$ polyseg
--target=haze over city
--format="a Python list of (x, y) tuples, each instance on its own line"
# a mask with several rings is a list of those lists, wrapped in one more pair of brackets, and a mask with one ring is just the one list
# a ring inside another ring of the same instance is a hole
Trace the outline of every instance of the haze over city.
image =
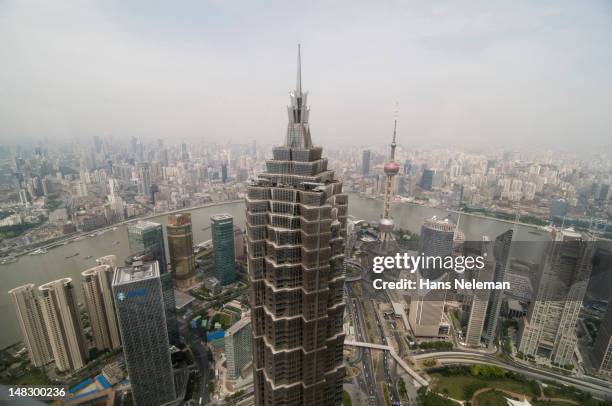
[(348, 142), (366, 144), (390, 133), (396, 101), (399, 105), (399, 144), (418, 147), (430, 145), (490, 145), (596, 149), (609, 148), (612, 128), (612, 79), (608, 72), (612, 62), (612, 34), (612, 8), (608, 2), (483, 2), (458, 5), (448, 1), (432, 5), (415, 2), (273, 2), (263, 5), (248, 2), (192, 1), (179, 3), (123, 2), (34, 2), (5, 1), (0, 4), (0, 90), (0, 140), (4, 143), (28, 140), (69, 140), (95, 136), (193, 141), (280, 142), (286, 125), (285, 100), (295, 78), (295, 46), (302, 43), (304, 81), (312, 102), (313, 142), (323, 145), (336, 145)]

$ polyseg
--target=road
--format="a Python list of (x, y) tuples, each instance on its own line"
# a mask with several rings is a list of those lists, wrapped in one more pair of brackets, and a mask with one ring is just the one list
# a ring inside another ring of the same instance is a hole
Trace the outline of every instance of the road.
[(496, 365), (508, 370), (539, 380), (550, 380), (574, 387), (580, 390), (585, 391), (591, 394), (595, 397), (605, 399), (612, 399), (612, 384), (599, 380), (582, 378), (578, 379), (570, 376), (561, 375), (551, 372), (531, 367), (524, 364), (512, 361), (504, 361), (497, 358), (493, 355), (463, 351), (451, 351), (447, 352), (436, 352), (419, 354), (412, 357), (419, 360), (430, 358), (434, 358), (443, 364), (463, 364), (478, 363)]

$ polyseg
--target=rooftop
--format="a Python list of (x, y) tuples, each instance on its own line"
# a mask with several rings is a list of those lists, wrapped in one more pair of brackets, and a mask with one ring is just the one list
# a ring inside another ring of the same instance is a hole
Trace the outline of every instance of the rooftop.
[(142, 263), (136, 262), (131, 266), (118, 268), (114, 275), (113, 281), (113, 285), (124, 284), (136, 281), (159, 277), (159, 268), (157, 262)]

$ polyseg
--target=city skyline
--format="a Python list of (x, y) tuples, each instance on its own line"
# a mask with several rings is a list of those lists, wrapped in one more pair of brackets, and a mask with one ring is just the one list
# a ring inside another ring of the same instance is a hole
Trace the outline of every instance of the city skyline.
[[(86, 135), (151, 138), (245, 142), (246, 135), (268, 143), (281, 128), (284, 85), (294, 72), (283, 60), (300, 41), (310, 62), (304, 72), (317, 103), (319, 144), (330, 145), (356, 141), (365, 145), (369, 139), (387, 134), (395, 103), (399, 101), (399, 144), (477, 146), (482, 143), (514, 147), (523, 144), (591, 149), (610, 146), (610, 95), (612, 82), (605, 68), (612, 60), (610, 49), (593, 45), (612, 39), (609, 4), (594, 2), (585, 7), (569, 3), (555, 5), (484, 3), (465, 9), (448, 3), (435, 6), (389, 4), (374, 9), (368, 4), (308, 5), (296, 18), (291, 6), (280, 3), (272, 10), (263, 11), (257, 21), (246, 18), (252, 7), (243, 4), (191, 3), (142, 9), (120, 4), (54, 5), (51, 9), (42, 4), (35, 10), (15, 2), (6, 2), (0, 9), (0, 57), (7, 62), (0, 77), (6, 96), (0, 103), (0, 139), (6, 143), (27, 138), (75, 140)], [(232, 120), (227, 113), (238, 105), (252, 106), (241, 111), (242, 120)], [(256, 134), (248, 123), (258, 120)], [(354, 120), (335, 120), (339, 116), (352, 116)]]

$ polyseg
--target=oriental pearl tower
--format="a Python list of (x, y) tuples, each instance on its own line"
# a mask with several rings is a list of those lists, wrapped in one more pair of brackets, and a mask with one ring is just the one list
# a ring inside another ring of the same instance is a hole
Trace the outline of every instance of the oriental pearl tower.
[(394, 121), (393, 139), (391, 145), (391, 151), (389, 161), (384, 166), (384, 170), (386, 177), (383, 212), (382, 214), (382, 218), (379, 224), (379, 233), (380, 245), (379, 250), (382, 252), (389, 251), (394, 240), (393, 232), (394, 228), (394, 222), (390, 214), (390, 205), (392, 196), (393, 180), (398, 173), (400, 168), (399, 164), (395, 160), (396, 138), (397, 120), (397, 116)]

